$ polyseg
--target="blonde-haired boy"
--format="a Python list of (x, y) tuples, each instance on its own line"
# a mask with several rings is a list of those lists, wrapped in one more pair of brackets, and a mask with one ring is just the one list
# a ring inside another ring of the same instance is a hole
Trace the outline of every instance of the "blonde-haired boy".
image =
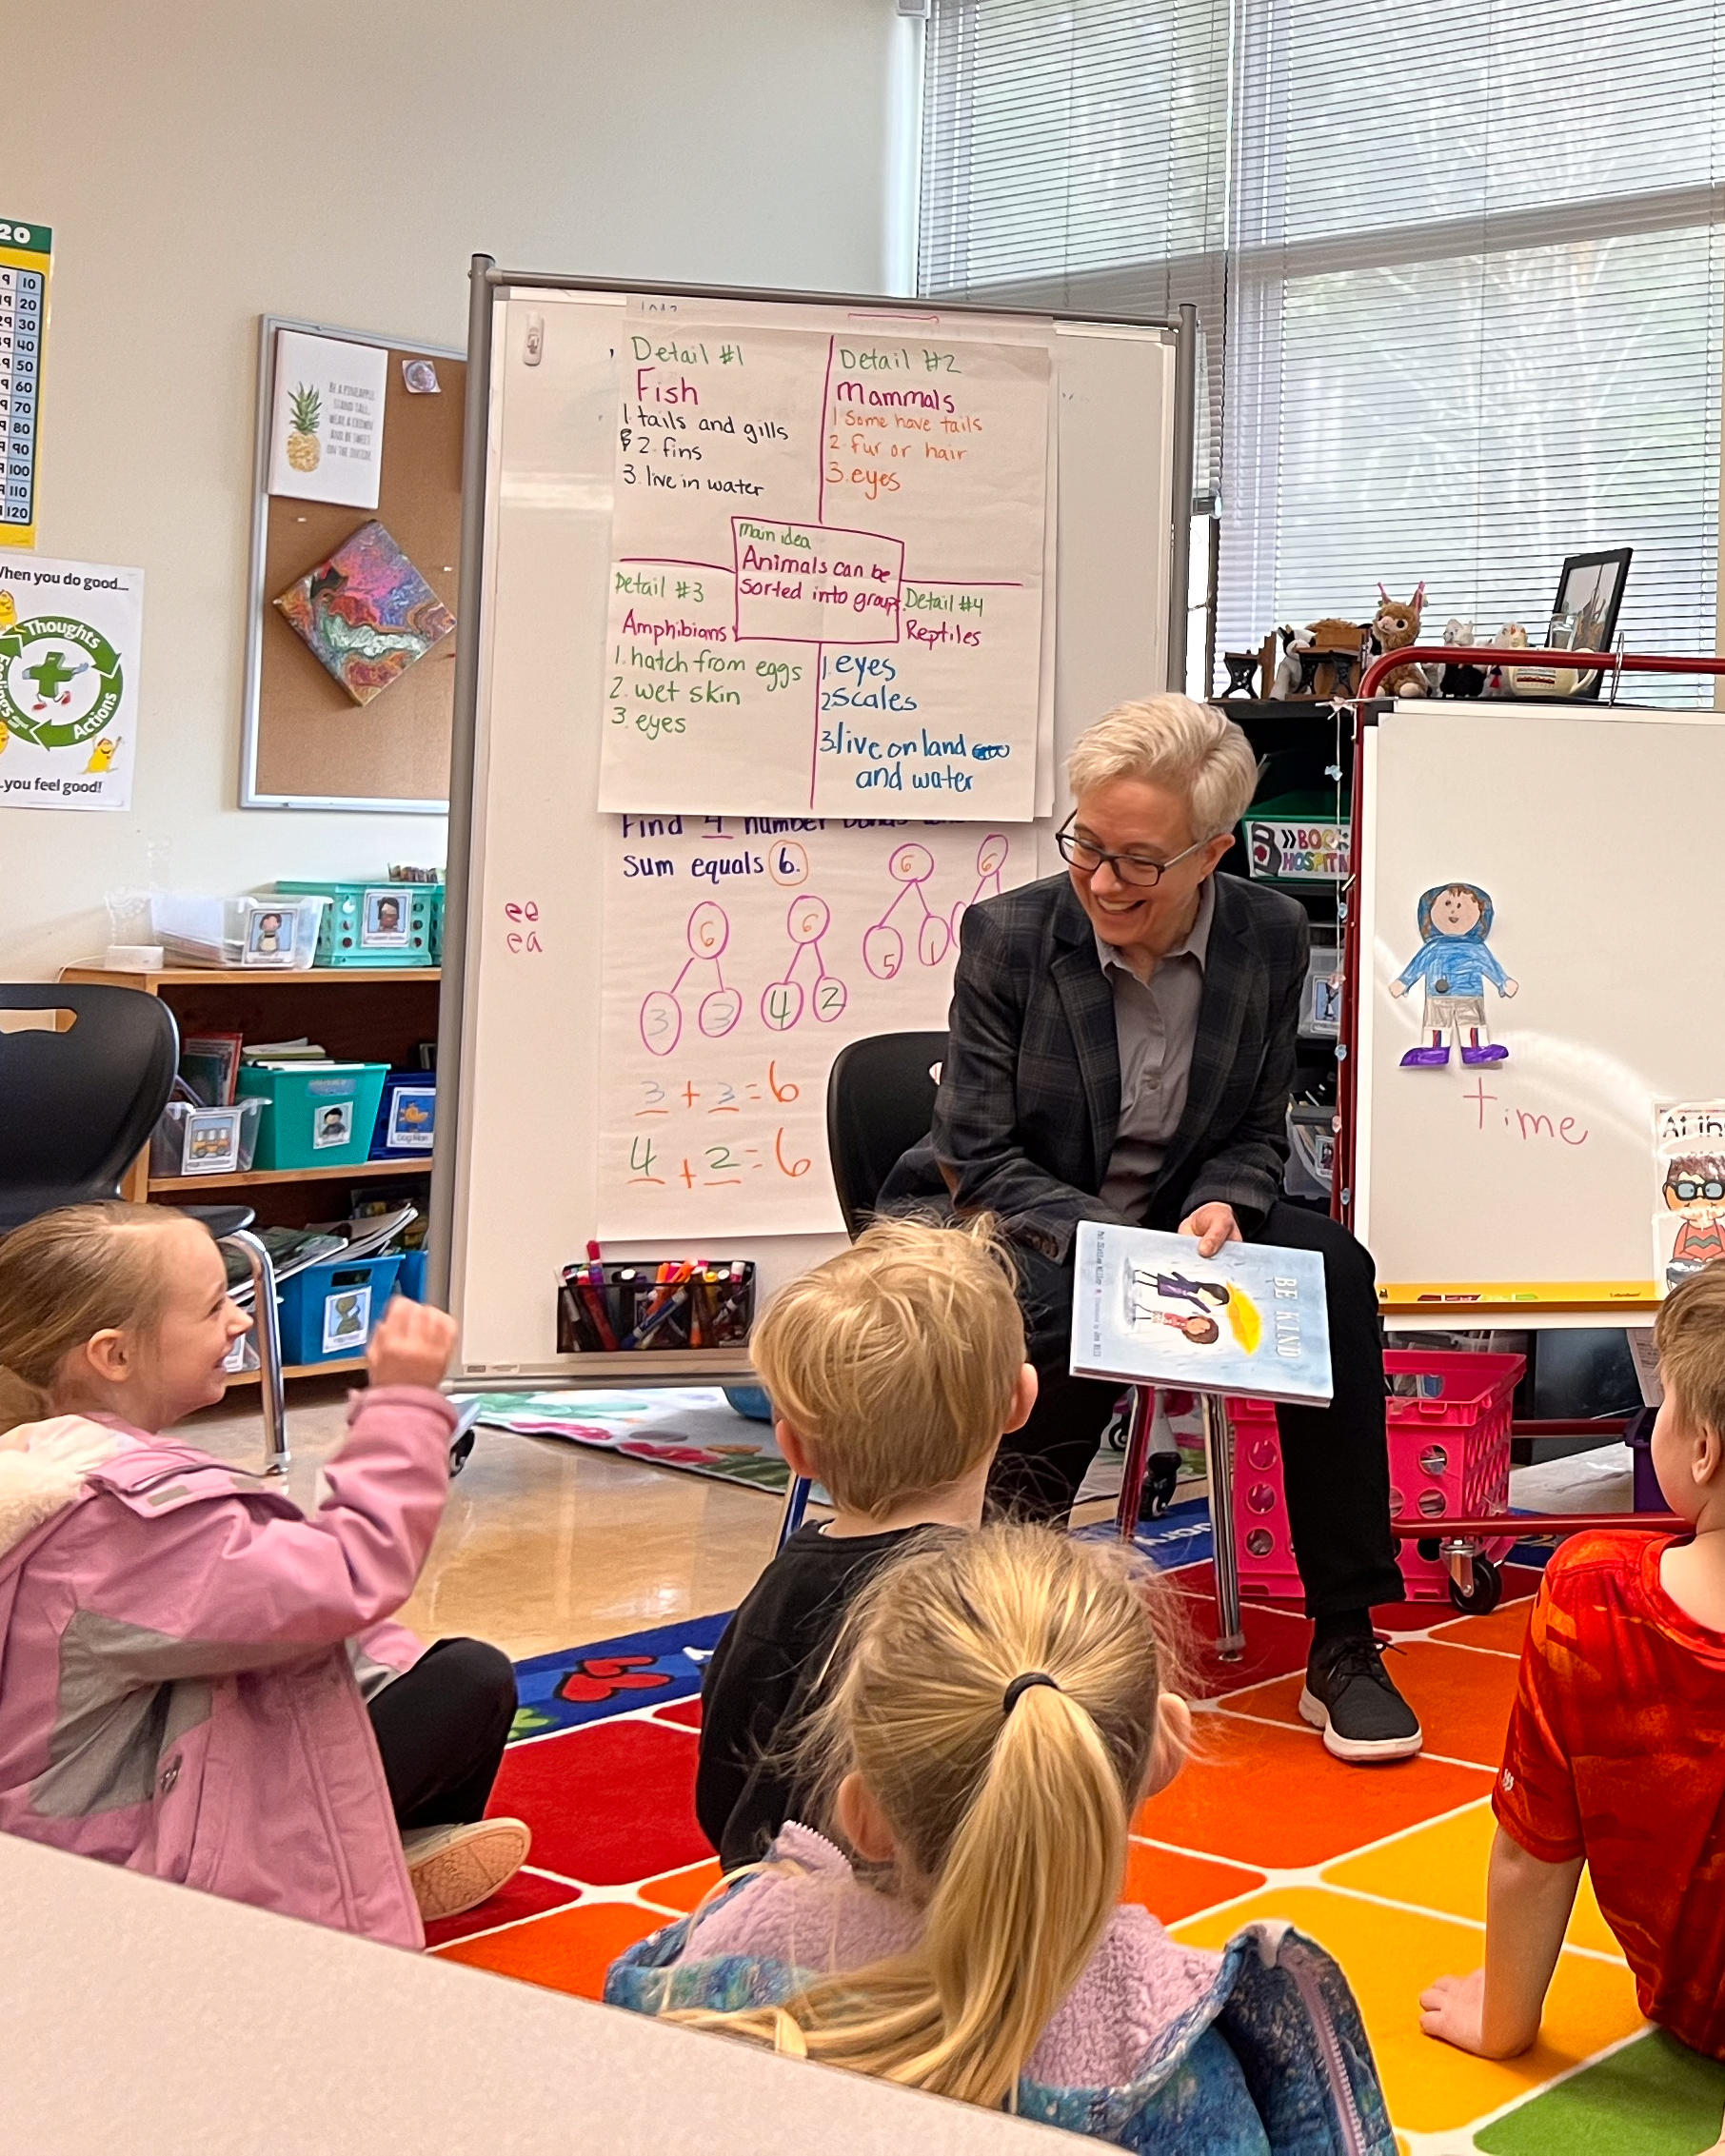
[(1682, 1281), (1661, 1306), (1655, 1332), (1665, 1395), (1653, 1433), (1653, 1460), (1663, 1495), (1691, 1531), (1681, 1535), (1598, 1532), (1575, 1534), (1549, 1563), (1523, 1650), (1518, 1692), (1494, 1801), (1498, 1826), (1490, 1862), (1485, 1968), (1466, 1978), (1440, 1978), (1420, 1998), (1425, 2033), (1491, 2058), (1513, 2055), (1533, 2045), (1584, 1863), (1598, 1902), (1635, 1973), (1641, 2012), (1707, 2056), (1725, 2058), (1725, 1264), (1715, 1264)]
[(799, 1802), (780, 1733), (803, 1715), (823, 1672), (834, 1635), (848, 1605), (880, 1565), (920, 1529), (978, 1527), (990, 1466), (1001, 1436), (1026, 1421), (1037, 1395), (1012, 1276), (987, 1221), (951, 1227), (898, 1218), (876, 1221), (850, 1248), (789, 1284), (774, 1299), (753, 1334), (752, 1356), (774, 1405), (777, 1438), (792, 1473), (822, 1481), (834, 1503), (830, 1521), (805, 1524), (779, 1552), (728, 1625), (705, 1673), (696, 1806), (699, 1821), (728, 1869), (758, 1858)]

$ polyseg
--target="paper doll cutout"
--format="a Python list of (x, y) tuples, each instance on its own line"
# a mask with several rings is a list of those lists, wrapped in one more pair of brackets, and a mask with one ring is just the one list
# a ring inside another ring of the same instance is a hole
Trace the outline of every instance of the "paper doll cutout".
[(1508, 1058), (1508, 1047), (1491, 1039), (1486, 1021), (1484, 989), (1489, 979), (1502, 998), (1515, 997), (1519, 983), (1507, 976), (1487, 943), (1495, 918), (1492, 898), (1482, 887), (1459, 881), (1434, 887), (1422, 895), (1417, 911), (1422, 946), (1390, 988), (1391, 998), (1401, 999), (1418, 980), (1423, 984), (1422, 1043), (1401, 1057), (1402, 1068), (1435, 1068), (1447, 1066), (1451, 1053), (1445, 1035), (1451, 1036), (1466, 1067), (1499, 1062)]

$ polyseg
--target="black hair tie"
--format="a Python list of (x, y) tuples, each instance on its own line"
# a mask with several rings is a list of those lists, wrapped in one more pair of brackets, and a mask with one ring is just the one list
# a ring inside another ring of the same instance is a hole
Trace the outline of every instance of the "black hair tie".
[(1002, 1696), (1001, 1711), (1003, 1718), (1009, 1716), (1019, 1700), (1026, 1691), (1038, 1687), (1047, 1687), (1058, 1691), (1061, 1688), (1053, 1677), (1045, 1672), (1032, 1670), (1016, 1677), (1006, 1687)]

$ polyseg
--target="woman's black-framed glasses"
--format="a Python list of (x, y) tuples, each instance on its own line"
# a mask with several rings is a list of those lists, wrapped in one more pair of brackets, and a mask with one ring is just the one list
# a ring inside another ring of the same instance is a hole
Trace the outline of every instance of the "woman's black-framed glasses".
[(1198, 841), (1168, 860), (1159, 862), (1140, 854), (1109, 852), (1077, 836), (1072, 829), (1075, 814), (1056, 833), (1056, 843), (1063, 859), (1082, 873), (1091, 874), (1105, 861), (1122, 884), (1141, 888), (1154, 888), (1167, 871), (1210, 841)]

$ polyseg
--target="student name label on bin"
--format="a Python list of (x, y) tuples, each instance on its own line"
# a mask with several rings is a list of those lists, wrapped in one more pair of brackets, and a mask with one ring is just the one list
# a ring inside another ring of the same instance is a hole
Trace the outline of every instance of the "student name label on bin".
[(0, 554), (0, 806), (123, 810), (129, 808), (137, 724), (144, 578), (142, 569)]

